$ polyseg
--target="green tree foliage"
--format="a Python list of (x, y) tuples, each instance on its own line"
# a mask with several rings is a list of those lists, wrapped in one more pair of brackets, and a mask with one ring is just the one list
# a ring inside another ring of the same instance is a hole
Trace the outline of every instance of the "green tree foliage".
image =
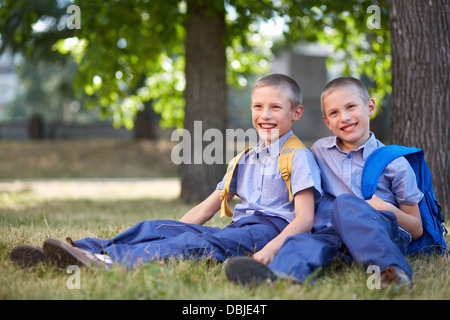
[[(1, 3), (0, 26), (2, 37), (1, 49), (8, 47), (31, 54), (41, 51), (45, 57), (55, 57), (59, 53), (70, 54), (78, 64), (78, 71), (73, 84), (79, 97), (86, 94), (86, 106), (96, 107), (101, 106), (101, 114), (112, 117), (117, 126), (132, 127), (135, 113), (143, 107), (146, 101), (152, 100), (155, 111), (162, 115), (161, 126), (182, 126), (184, 116), (185, 54), (186, 21), (190, 19), (186, 9), (187, 1), (180, 0), (150, 1), (146, 0), (110, 1), (5, 0)], [(343, 64), (345, 73), (349, 75), (365, 75), (373, 86), (372, 93), (379, 100), (391, 92), (388, 17), (388, 5), (386, 1), (350, 0), (346, 1), (280, 0), (248, 1), (244, 0), (204, 1), (203, 5), (211, 7), (211, 14), (216, 10), (227, 10), (227, 33), (225, 39), (227, 61), (227, 81), (238, 86), (245, 86), (248, 74), (268, 72), (271, 42), (259, 35), (258, 23), (279, 16), (286, 24), (285, 38), (290, 45), (302, 40), (321, 43), (331, 52), (330, 65), (339, 61)], [(69, 29), (66, 23), (72, 14), (66, 10), (73, 3), (80, 8), (80, 29)], [(46, 25), (44, 30), (36, 31), (36, 22)], [(367, 10), (375, 4), (377, 12)]]
[(382, 99), (392, 92), (390, 67), (391, 63), (389, 29), (389, 8), (388, 1), (384, 0), (377, 1), (355, 0), (342, 1), (284, 0), (286, 12), (284, 16), (289, 27), (289, 31), (286, 35), (287, 39), (294, 43), (300, 39), (304, 39), (312, 42), (317, 41), (329, 51), (331, 55), (327, 62), (327, 66), (330, 70), (334, 63), (340, 63), (343, 67), (344, 74), (349, 76), (364, 77), (369, 81), (366, 85), (370, 86), (371, 96), (377, 100), (377, 106), (381, 106)]

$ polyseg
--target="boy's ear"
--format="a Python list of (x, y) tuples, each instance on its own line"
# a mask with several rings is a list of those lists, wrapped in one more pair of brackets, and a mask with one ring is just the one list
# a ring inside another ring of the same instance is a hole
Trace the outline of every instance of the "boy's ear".
[(375, 114), (376, 107), (375, 100), (371, 98), (370, 98), (368, 102), (369, 111), (369, 115), (371, 116)]
[(325, 115), (323, 115), (323, 119), (328, 128), (331, 130), (331, 127), (329, 122)]
[(301, 105), (299, 105), (295, 107), (293, 117), (293, 121), (296, 121), (300, 119), (302, 114), (304, 110), (304, 107)]

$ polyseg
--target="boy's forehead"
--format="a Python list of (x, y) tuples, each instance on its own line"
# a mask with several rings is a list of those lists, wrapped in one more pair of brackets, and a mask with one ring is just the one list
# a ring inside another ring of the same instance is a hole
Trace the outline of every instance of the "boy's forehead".
[(280, 92), (280, 91), (277, 86), (271, 85), (258, 85), (253, 88), (253, 93), (260, 90), (275, 90)]
[(251, 98), (253, 100), (255, 93), (259, 93), (264, 92), (271, 95), (276, 95), (286, 97), (288, 96), (281, 91), (278, 87), (271, 85), (266, 85), (264, 86), (258, 86), (254, 88), (252, 93)]
[(348, 101), (348, 102), (356, 100), (360, 100), (364, 102), (366, 101), (364, 99), (357, 88), (351, 87), (343, 87), (341, 88), (336, 88), (336, 89), (329, 92), (323, 97), (323, 107), (333, 106), (333, 102), (338, 102), (334, 99), (339, 98), (344, 101), (338, 101), (341, 102)]

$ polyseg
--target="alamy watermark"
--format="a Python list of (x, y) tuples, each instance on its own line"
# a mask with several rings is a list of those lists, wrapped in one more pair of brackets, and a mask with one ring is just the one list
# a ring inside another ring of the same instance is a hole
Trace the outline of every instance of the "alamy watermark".
[(376, 289), (381, 289), (381, 279), (380, 275), (381, 275), (380, 267), (377, 265), (369, 265), (366, 271), (367, 274), (370, 274), (367, 279), (366, 284), (367, 288), (371, 290)]
[(76, 289), (81, 289), (81, 274), (80, 267), (76, 265), (69, 265), (65, 273), (72, 274), (67, 278), (66, 283), (67, 288), (71, 290)]
[(366, 13), (371, 13), (367, 20), (366, 25), (369, 29), (380, 29), (381, 27), (381, 11), (379, 6), (375, 5), (371, 5), (367, 8)]
[[(242, 130), (244, 129), (226, 129), (224, 134), (218, 129), (212, 128), (208, 129), (203, 132), (203, 128), (202, 121), (194, 121), (194, 129), (192, 134), (186, 129), (179, 129), (172, 132), (171, 140), (180, 142), (172, 149), (171, 156), (172, 162), (177, 165), (182, 164), (225, 164), (230, 162), (235, 156), (234, 146), (237, 145), (238, 152), (244, 150), (244, 145), (254, 146), (258, 143), (259, 137), (258, 132), (254, 129)], [(278, 144), (278, 138), (279, 132), (276, 128), (269, 132), (272, 144)], [(255, 161), (250, 163), (256, 163), (257, 158), (248, 158), (247, 161)]]
[(67, 7), (66, 13), (71, 14), (67, 19), (66, 22), (66, 27), (69, 29), (81, 29), (81, 11), (79, 6), (75, 5), (71, 5)]

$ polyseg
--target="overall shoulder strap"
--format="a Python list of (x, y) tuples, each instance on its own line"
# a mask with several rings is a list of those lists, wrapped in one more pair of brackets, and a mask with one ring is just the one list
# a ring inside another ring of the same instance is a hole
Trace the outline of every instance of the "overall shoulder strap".
[(371, 198), (375, 191), (380, 177), (383, 170), (390, 162), (399, 157), (419, 153), (423, 156), (423, 150), (421, 149), (396, 145), (390, 145), (388, 146), (384, 146), (375, 150), (372, 154), (370, 154), (365, 163), (363, 168), (361, 182), (361, 188), (362, 194), (364, 199), (367, 200)]
[(221, 211), (220, 218), (222, 218), (226, 215), (230, 217), (232, 217), (233, 213), (231, 211), (228, 206), (227, 195), (229, 194), (229, 190), (231, 182), (236, 166), (243, 155), (245, 155), (250, 149), (251, 148), (247, 148), (231, 160), (229, 164), (228, 165), (226, 174), (225, 178), (224, 187), (221, 192), (220, 199), (222, 200), (221, 207)]
[(302, 148), (306, 148), (304, 144), (300, 140), (297, 136), (293, 135), (294, 136), (289, 137), (283, 146), (279, 156), (278, 163), (281, 174), (286, 183), (289, 194), (289, 201), (292, 201), (293, 199), (290, 182), (290, 178), (292, 170), (292, 166), (293, 158), (295, 151)]

